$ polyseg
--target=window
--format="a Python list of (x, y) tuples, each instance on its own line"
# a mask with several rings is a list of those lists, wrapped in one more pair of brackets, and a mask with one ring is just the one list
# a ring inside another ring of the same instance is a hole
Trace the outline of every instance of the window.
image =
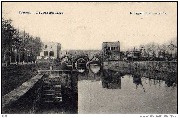
[(110, 47), (108, 47), (108, 50), (110, 50)]
[(48, 51), (44, 51), (44, 56), (48, 56)]
[(45, 45), (45, 48), (47, 48), (47, 45)]
[(49, 54), (49, 56), (54, 56), (54, 52), (52, 51), (50, 51)]

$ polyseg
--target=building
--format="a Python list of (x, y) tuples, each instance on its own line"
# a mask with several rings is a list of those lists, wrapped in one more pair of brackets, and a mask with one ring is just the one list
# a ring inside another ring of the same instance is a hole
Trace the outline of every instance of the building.
[(141, 51), (135, 50), (133, 51), (127, 52), (127, 60), (132, 61), (137, 61), (141, 59)]
[(103, 42), (102, 45), (103, 59), (107, 61), (121, 60), (120, 59), (120, 42), (118, 41), (116, 42)]
[(48, 43), (43, 43), (43, 47), (41, 53), (40, 51), (40, 56), (37, 57), (37, 59), (46, 59), (50, 58), (51, 59), (55, 59), (60, 58), (61, 44), (60, 43), (52, 42), (46, 42)]

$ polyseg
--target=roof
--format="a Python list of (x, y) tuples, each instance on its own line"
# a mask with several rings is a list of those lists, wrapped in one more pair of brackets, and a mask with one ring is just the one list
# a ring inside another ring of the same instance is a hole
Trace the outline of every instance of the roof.
[(120, 46), (120, 42), (118, 41), (116, 42), (103, 42), (102, 45), (113, 46)]

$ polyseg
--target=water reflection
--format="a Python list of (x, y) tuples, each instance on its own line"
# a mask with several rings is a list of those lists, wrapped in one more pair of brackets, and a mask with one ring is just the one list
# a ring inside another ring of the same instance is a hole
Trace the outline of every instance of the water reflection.
[[(132, 76), (133, 80), (133, 82), (136, 86), (136, 90), (138, 87), (142, 87), (145, 93), (145, 87), (144, 89), (143, 82), (141, 81), (145, 81), (144, 85), (145, 84), (149, 84), (151, 87), (152, 83), (154, 85), (160, 84), (158, 85), (161, 86), (162, 81), (165, 81), (165, 85), (168, 87), (175, 87), (177, 84), (177, 73), (173, 72), (166, 72), (150, 71), (134, 70), (127, 74), (127, 73), (119, 71), (116, 71), (108, 69), (104, 69), (102, 72), (102, 78), (101, 76), (102, 82), (102, 86), (103, 88), (114, 89), (121, 89), (121, 79), (125, 76), (123, 75), (128, 75)], [(145, 82), (148, 80), (150, 82)]]
[(97, 81), (88, 81), (90, 80), (94, 80), (93, 75), (91, 72), (88, 74), (89, 78), (80, 76), (81, 78), (78, 84), (78, 105), (79, 105), (78, 109), (79, 113), (156, 113), (154, 114), (161, 113), (159, 114), (166, 113), (177, 113), (177, 73), (172, 73), (156, 71), (136, 70), (131, 71), (127, 73), (124, 71), (115, 71), (110, 69), (106, 69), (102, 71), (101, 76), (96, 76)]
[(165, 84), (169, 87), (173, 86), (174, 88), (176, 86), (177, 82), (177, 74), (172, 72), (173, 73), (169, 73), (167, 76), (167, 79), (165, 79)]
[(141, 74), (137, 71), (135, 71), (132, 75), (133, 79), (133, 83), (136, 85), (136, 89), (139, 87), (137, 86), (142, 86), (142, 87), (145, 93), (145, 88), (143, 86), (142, 81), (141, 77), (142, 78)]
[(165, 81), (166, 86), (169, 87), (176, 86), (177, 82), (177, 73), (175, 72), (165, 72), (151, 71), (138, 71), (137, 73), (141, 75), (141, 77), (145, 77), (149, 79), (149, 81), (153, 81), (153, 83), (154, 85), (159, 84), (160, 87), (160, 83), (161, 85), (162, 81)]
[(120, 72), (107, 69), (105, 69), (104, 71), (103, 69), (102, 78), (102, 87), (105, 88), (117, 89), (121, 89), (121, 77), (125, 76), (124, 75), (124, 74)]

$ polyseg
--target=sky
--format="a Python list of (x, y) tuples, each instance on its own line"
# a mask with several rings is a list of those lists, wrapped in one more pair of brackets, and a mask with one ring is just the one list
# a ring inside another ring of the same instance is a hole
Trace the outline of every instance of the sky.
[[(169, 2), (145, 2), (147, 3), (141, 2), (100, 2), (40, 2), (2, 2), (2, 13), (3, 17), (12, 19), (13, 20), (12, 24), (17, 28), (24, 30), (34, 36), (39, 36), (43, 42), (57, 42), (61, 43), (63, 49), (102, 49), (102, 42), (120, 41), (121, 50), (126, 50), (133, 47), (153, 42), (157, 43), (162, 44), (177, 37), (177, 3)], [(34, 14), (37, 12), (52, 12), (63, 12), (63, 14), (56, 14), (52, 15), (48, 14)], [(29, 12), (32, 14), (22, 14), (22, 12)], [(139, 15), (135, 13), (143, 13)]]

